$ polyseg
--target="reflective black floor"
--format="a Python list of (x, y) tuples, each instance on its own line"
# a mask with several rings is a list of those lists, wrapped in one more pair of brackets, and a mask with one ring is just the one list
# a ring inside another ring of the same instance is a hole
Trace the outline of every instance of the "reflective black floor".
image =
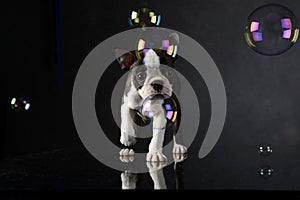
[[(300, 167), (300, 161), (292, 158), (287, 155), (285, 160), (276, 160), (276, 154), (269, 157), (262, 157), (255, 152), (251, 153), (243, 152), (237, 157), (230, 153), (228, 149), (217, 145), (214, 152), (201, 160), (192, 154), (196, 152), (190, 147), (190, 155), (183, 162), (175, 164), (171, 164), (163, 168), (162, 173), (166, 188), (161, 189), (176, 189), (223, 190), (239, 190), (300, 191), (300, 174), (298, 170)], [(83, 149), (56, 149), (45, 152), (10, 158), (2, 159), (0, 163), (0, 190), (46, 190), (107, 189), (113, 189), (122, 190), (122, 184), (121, 176), (122, 172), (114, 170), (102, 164)], [(154, 185), (153, 180), (148, 172), (134, 175), (137, 181), (135, 189), (153, 189)], [(244, 160), (252, 160), (252, 162), (247, 162)]]

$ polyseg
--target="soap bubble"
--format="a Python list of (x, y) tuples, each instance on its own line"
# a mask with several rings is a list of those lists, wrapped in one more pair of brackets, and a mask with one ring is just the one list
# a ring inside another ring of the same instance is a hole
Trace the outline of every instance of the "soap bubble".
[(258, 150), (259, 155), (266, 156), (267, 156), (271, 155), (273, 150), (272, 149), (271, 145), (269, 144), (263, 143), (259, 145)]
[(299, 31), (299, 25), (297, 20), (294, 14), (287, 8), (280, 5), (272, 4), (268, 4), (260, 7), (256, 9), (249, 15), (245, 28), (245, 38), (248, 44), (252, 49), (261, 54), (266, 55), (277, 55), (281, 54), (285, 52), (289, 49), (297, 42)]
[(169, 97), (168, 95), (154, 94), (148, 97), (143, 101), (141, 110), (141, 114), (144, 118), (148, 119), (152, 119), (158, 105), (160, 107), (164, 110), (165, 117), (167, 120), (168, 121), (174, 123), (179, 115), (180, 113), (180, 108), (177, 101), (175, 97)]
[(14, 97), (13, 99), (12, 97), (11, 104), (11, 108), (16, 111), (28, 111), (30, 108), (30, 104), (29, 100), (25, 97)]
[(142, 9), (130, 10), (128, 14), (128, 19), (129, 25), (133, 27), (137, 27), (141, 28), (155, 26), (159, 26), (161, 21), (161, 16), (159, 12), (157, 11), (151, 10), (147, 8), (140, 8)]
[(259, 175), (264, 178), (270, 178), (273, 174), (274, 171), (272, 167), (268, 165), (266, 165), (259, 168)]
[(140, 34), (137, 40), (137, 48), (136, 55), (138, 59), (143, 59), (144, 55), (145, 56), (149, 49), (155, 49), (156, 52), (159, 56), (161, 60), (160, 61), (161, 64), (169, 65), (171, 63), (175, 60), (177, 54), (179, 41), (178, 35), (175, 33), (171, 33), (164, 30), (148, 29), (144, 31), (144, 32)]

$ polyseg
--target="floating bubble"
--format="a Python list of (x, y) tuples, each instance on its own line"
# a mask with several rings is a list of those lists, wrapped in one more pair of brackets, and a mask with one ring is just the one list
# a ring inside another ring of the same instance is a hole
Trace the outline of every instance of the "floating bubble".
[(252, 49), (261, 54), (266, 55), (277, 55), (281, 54), (285, 52), (293, 46), (297, 41), (299, 33), (299, 25), (297, 20), (294, 14), (287, 8), (280, 5), (272, 4), (268, 4), (260, 7), (255, 10), (249, 15), (245, 28), (245, 38), (248, 44)]
[(271, 166), (266, 165), (264, 166), (263, 166), (259, 168), (259, 175), (264, 178), (269, 178), (273, 175), (273, 171), (274, 171), (271, 167)]
[(147, 8), (143, 8), (135, 10), (130, 10), (128, 14), (128, 21), (130, 26), (135, 27), (142, 27), (142, 28), (146, 27), (159, 26), (161, 21), (161, 16), (159, 12), (151, 10)]
[(163, 108), (165, 115), (165, 119), (166, 117), (167, 121), (174, 123), (180, 113), (180, 109), (178, 103), (176, 103), (176, 101), (175, 97), (170, 97), (167, 95), (158, 94), (154, 94), (152, 95), (151, 95), (144, 100), (142, 104), (141, 111), (142, 117), (146, 118), (147, 119), (152, 119), (155, 111), (155, 108), (158, 106), (162, 107), (162, 110)]
[(154, 49), (161, 59), (160, 62), (162, 64), (168, 65), (175, 60), (177, 53), (178, 49), (179, 39), (178, 35), (175, 33), (171, 33), (167, 31), (161, 30), (163, 29), (158, 30), (154, 29), (147, 29), (138, 37), (137, 42), (137, 48), (136, 55), (138, 59), (143, 59), (143, 58), (148, 51), (150, 49)]
[(259, 145), (258, 149), (258, 153), (263, 156), (268, 156), (272, 154), (272, 148), (270, 144), (263, 143)]
[(13, 110), (18, 111), (26, 111), (30, 109), (30, 104), (29, 100), (25, 97), (15, 97), (13, 98), (12, 98), (11, 102), (11, 106)]

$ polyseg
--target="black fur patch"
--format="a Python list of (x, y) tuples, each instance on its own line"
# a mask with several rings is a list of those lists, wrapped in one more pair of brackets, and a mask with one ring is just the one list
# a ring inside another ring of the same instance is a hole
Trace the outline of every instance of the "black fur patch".
[[(142, 65), (138, 65), (140, 66), (136, 66), (132, 68), (132, 82), (134, 86), (137, 89), (141, 89), (139, 88), (143, 87), (145, 80), (147, 76), (147, 70), (146, 66)], [(144, 77), (141, 77), (142, 76)]]

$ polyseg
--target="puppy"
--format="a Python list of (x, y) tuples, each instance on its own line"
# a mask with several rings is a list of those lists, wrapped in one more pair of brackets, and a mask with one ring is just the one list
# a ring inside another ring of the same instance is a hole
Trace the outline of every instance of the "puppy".
[[(143, 106), (151, 97), (151, 110), (147, 112), (151, 117), (153, 121), (152, 127), (153, 131), (153, 135), (147, 152), (146, 160), (150, 162), (159, 162), (166, 161), (166, 157), (162, 151), (164, 139), (166, 131), (173, 133), (174, 146), (173, 153), (186, 154), (187, 152), (187, 148), (181, 144), (179, 144), (175, 136), (180, 124), (180, 109), (178, 109), (178, 117), (172, 122), (166, 118), (166, 112), (162, 106), (164, 99), (163, 97), (169, 97), (169, 99), (173, 100), (178, 107), (180, 106), (178, 98), (174, 93), (174, 87), (179, 87), (179, 80), (174, 70), (171, 68), (174, 61), (174, 59), (169, 56), (162, 49), (148, 49), (142, 53), (144, 54), (138, 58), (135, 52), (129, 52), (119, 49), (115, 49), (116, 56), (123, 70), (127, 70), (129, 71), (122, 100), (121, 111), (121, 133), (120, 142), (126, 147), (120, 151), (120, 155), (127, 156), (135, 155), (133, 149), (128, 149), (136, 143), (136, 138), (137, 136), (135, 128), (137, 125), (144, 126), (149, 124), (151, 119), (143, 114)], [(173, 33), (170, 37), (172, 37), (179, 42), (179, 38), (177, 34)]]

